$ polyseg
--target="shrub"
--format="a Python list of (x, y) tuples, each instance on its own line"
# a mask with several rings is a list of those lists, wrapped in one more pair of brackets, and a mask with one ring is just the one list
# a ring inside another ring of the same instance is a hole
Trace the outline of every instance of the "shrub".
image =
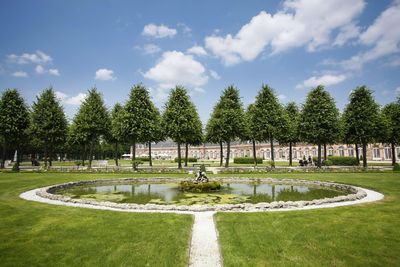
[(399, 163), (395, 163), (395, 165), (393, 167), (393, 171), (400, 171), (400, 164)]
[[(192, 157), (188, 157), (188, 162), (197, 162), (197, 158)], [(185, 162), (185, 158), (183, 156), (181, 159), (181, 162)], [(175, 158), (174, 161), (175, 162), (177, 163), (178, 162), (178, 158)]]
[(136, 157), (136, 160), (140, 160), (141, 161), (146, 162), (150, 161), (149, 157)]
[[(235, 158), (234, 159), (234, 163), (239, 164), (254, 164), (254, 158), (252, 157), (237, 157)], [(256, 160), (257, 164), (261, 164), (263, 163), (263, 159), (259, 157), (257, 157)]]
[(220, 190), (221, 186), (221, 183), (214, 181), (202, 183), (196, 183), (192, 181), (181, 181), (179, 188), (181, 191), (190, 192), (200, 193), (203, 192), (217, 191)]
[[(333, 156), (329, 156), (328, 159), (328, 161), (332, 162), (332, 165), (347, 166), (355, 166), (360, 165), (355, 157), (347, 157)], [(328, 164), (327, 166), (329, 166)]]

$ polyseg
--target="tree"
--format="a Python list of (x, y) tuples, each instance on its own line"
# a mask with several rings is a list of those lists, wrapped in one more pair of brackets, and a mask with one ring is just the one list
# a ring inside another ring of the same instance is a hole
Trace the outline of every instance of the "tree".
[(289, 144), (289, 166), (292, 166), (292, 149), (295, 144), (300, 141), (299, 129), (300, 121), (300, 112), (295, 102), (290, 102), (284, 108), (282, 124), (277, 138), (280, 144)]
[(219, 104), (218, 104), (214, 106), (211, 116), (207, 123), (205, 131), (206, 131), (205, 138), (206, 142), (214, 143), (218, 143), (220, 147), (220, 167), (224, 166), (223, 165), (223, 138), (224, 130), (222, 124), (220, 123), (221, 113), (220, 115), (221, 112)]
[(124, 118), (125, 114), (124, 113), (125, 111), (122, 105), (118, 103), (116, 103), (113, 108), (111, 112), (111, 120), (110, 135), (108, 139), (108, 141), (114, 145), (114, 153), (115, 165), (118, 166), (118, 157), (119, 145), (125, 142), (126, 140), (124, 129)]
[(306, 102), (303, 107), (300, 123), (300, 135), (303, 140), (309, 143), (316, 144), (318, 145), (318, 155), (317, 166), (321, 167), (321, 147), (323, 144), (336, 142), (338, 136), (339, 120), (339, 113), (334, 100), (326, 90), (320, 85), (310, 91), (307, 96)]
[(92, 89), (88, 91), (88, 95), (80, 106), (78, 111), (74, 118), (73, 122), (71, 126), (70, 137), (74, 139), (73, 143), (84, 146), (84, 152), (87, 145), (89, 146), (89, 163), (88, 167), (91, 168), (93, 156), (93, 152), (95, 145), (99, 142), (101, 137), (109, 136), (110, 125), (110, 121), (109, 116), (101, 95), (96, 88), (92, 88)]
[(230, 149), (230, 143), (237, 138), (241, 138), (245, 136), (246, 127), (245, 123), (243, 105), (240, 99), (238, 89), (232, 85), (224, 89), (220, 98), (219, 103), (217, 103), (218, 109), (217, 116), (215, 120), (220, 123), (222, 130), (222, 141), (226, 143), (227, 147), (226, 160), (225, 167), (229, 167)]
[(257, 134), (256, 132), (256, 128), (254, 124), (255, 120), (254, 115), (255, 117), (255, 106), (254, 104), (250, 104), (247, 109), (245, 115), (246, 130), (245, 135), (245, 139), (250, 140), (251, 140), (253, 149), (253, 151), (254, 167), (258, 166), (257, 165), (256, 144), (256, 139), (255, 139)]
[(372, 95), (372, 91), (365, 86), (360, 86), (353, 90), (350, 95), (348, 103), (345, 110), (345, 126), (347, 135), (350, 136), (353, 141), (362, 145), (363, 150), (363, 167), (367, 169), (367, 158), (366, 151), (368, 143), (375, 141), (379, 137), (380, 127), (380, 122), (379, 105), (375, 101)]
[(181, 86), (176, 86), (175, 89), (171, 90), (168, 101), (166, 103), (164, 112), (162, 116), (162, 120), (163, 130), (166, 136), (170, 138), (177, 143), (178, 149), (178, 168), (181, 169), (182, 168), (181, 157), (181, 144), (187, 142), (190, 138), (189, 134), (193, 133), (193, 124), (192, 115), (193, 109), (192, 104), (185, 88)]
[(282, 108), (272, 88), (267, 85), (263, 85), (257, 96), (254, 106), (254, 116), (252, 116), (253, 122), (252, 120), (253, 129), (255, 140), (260, 141), (269, 141), (271, 148), (271, 156), (272, 166), (274, 166), (274, 141), (276, 138), (282, 123), (283, 123)]
[(24, 100), (16, 89), (8, 89), (3, 92), (0, 102), (0, 135), (3, 140), (3, 155), (2, 160), (1, 167), (4, 168), (4, 163), (6, 159), (6, 152), (8, 148), (17, 149), (17, 154), (16, 169), (19, 170), (19, 166), (22, 153), (22, 149), (24, 142), (27, 138), (27, 130), (29, 126), (29, 112)]
[(191, 101), (190, 103), (189, 120), (189, 126), (191, 126), (187, 129), (190, 131), (186, 134), (185, 147), (185, 165), (183, 166), (187, 167), (188, 159), (188, 145), (200, 145), (203, 141), (202, 123), (198, 114), (197, 110), (195, 106)]
[(392, 165), (396, 165), (396, 154), (395, 147), (400, 144), (400, 98), (395, 102), (393, 102), (388, 104), (383, 108), (382, 112), (388, 123), (387, 128), (387, 134), (385, 137), (385, 142), (390, 144), (391, 145), (392, 157)]
[(152, 142), (156, 143), (160, 141), (164, 140), (164, 138), (161, 123), (161, 117), (160, 113), (158, 109), (149, 98), (149, 104), (148, 108), (150, 109), (150, 113), (151, 115), (149, 116), (150, 120), (150, 124), (145, 133), (144, 140), (148, 142), (149, 152), (149, 165), (152, 166), (152, 149), (151, 151)]
[(46, 88), (32, 105), (31, 122), (31, 138), (34, 138), (38, 143), (34, 144), (43, 148), (45, 164), (47, 168), (47, 161), (49, 161), (49, 165), (52, 166), (52, 159), (54, 151), (60, 150), (66, 142), (68, 127), (64, 111), (59, 101), (58, 101), (52, 88), (47, 89)]
[(129, 140), (133, 148), (132, 159), (132, 164), (134, 169), (137, 169), (136, 156), (136, 143), (145, 143), (149, 142), (149, 145), (157, 137), (156, 130), (157, 132), (158, 116), (158, 112), (151, 100), (147, 89), (141, 84), (139, 84), (134, 86), (131, 90), (128, 101), (125, 106), (125, 131), (127, 139)]

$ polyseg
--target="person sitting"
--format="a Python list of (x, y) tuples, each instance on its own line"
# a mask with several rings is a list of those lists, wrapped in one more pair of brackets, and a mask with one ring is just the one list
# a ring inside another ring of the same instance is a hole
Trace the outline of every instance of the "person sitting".
[(304, 163), (302, 159), (299, 160), (299, 164), (302, 168), (304, 165)]

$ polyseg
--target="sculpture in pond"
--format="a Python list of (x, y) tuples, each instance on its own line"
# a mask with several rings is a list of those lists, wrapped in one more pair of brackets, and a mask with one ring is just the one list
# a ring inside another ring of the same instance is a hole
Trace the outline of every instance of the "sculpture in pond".
[(205, 169), (204, 165), (202, 166), (201, 166), (199, 171), (198, 171), (196, 175), (195, 182), (207, 182), (209, 181), (207, 175), (206, 177)]

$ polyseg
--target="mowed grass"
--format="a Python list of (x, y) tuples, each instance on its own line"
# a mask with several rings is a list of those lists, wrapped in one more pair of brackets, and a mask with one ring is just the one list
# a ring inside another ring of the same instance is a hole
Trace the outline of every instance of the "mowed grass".
[(146, 213), (130, 213), (94, 210), (59, 206), (26, 201), (19, 198), (19, 194), (27, 190), (47, 185), (60, 183), (68, 181), (117, 177), (122, 175), (92, 174), (62, 174), (50, 173), (46, 174), (22, 173), (0, 173), (0, 266), (187, 266), (188, 262), (190, 236), (193, 218), (189, 215)]
[[(400, 173), (316, 173), (312, 174), (271, 174), (266, 176), (278, 178), (297, 178), (315, 180), (326, 180), (352, 184), (374, 189), (385, 194), (385, 199), (379, 202), (354, 206), (304, 211), (260, 213), (217, 213), (216, 219), (224, 266), (400, 266)], [(259, 175), (260, 178), (267, 175)]]

